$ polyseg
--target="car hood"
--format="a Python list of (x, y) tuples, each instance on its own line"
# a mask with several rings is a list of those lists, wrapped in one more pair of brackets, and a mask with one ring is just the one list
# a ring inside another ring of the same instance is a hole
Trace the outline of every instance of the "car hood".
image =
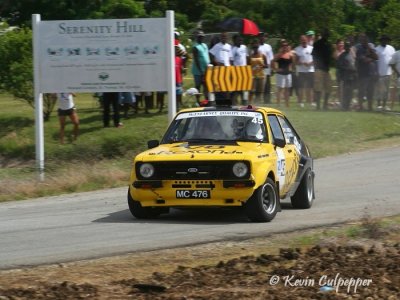
[(137, 161), (162, 161), (197, 160), (249, 160), (258, 157), (265, 157), (269, 153), (267, 145), (271, 146), (270, 144), (250, 142), (238, 142), (230, 145), (222, 144), (204, 145), (183, 143), (163, 144), (155, 148), (150, 149), (137, 155), (135, 159)]

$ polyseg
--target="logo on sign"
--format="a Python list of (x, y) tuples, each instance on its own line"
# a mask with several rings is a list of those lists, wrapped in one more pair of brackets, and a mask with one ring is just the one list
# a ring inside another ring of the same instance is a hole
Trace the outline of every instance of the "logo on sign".
[(103, 81), (107, 80), (109, 78), (109, 74), (105, 72), (102, 72), (98, 74), (98, 78)]

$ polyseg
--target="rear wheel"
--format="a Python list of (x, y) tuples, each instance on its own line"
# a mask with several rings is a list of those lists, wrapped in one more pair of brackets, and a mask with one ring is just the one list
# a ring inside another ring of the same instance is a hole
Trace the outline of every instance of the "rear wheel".
[(291, 203), (294, 208), (302, 209), (306, 209), (311, 208), (314, 198), (314, 179), (312, 173), (310, 169), (307, 169), (301, 180), (300, 184), (294, 195), (291, 198)]
[(274, 218), (278, 211), (279, 206), (279, 199), (277, 190), (275, 182), (269, 177), (264, 184), (257, 189), (251, 197), (246, 203), (245, 208), (246, 213), (249, 219), (254, 222), (269, 222)]
[(156, 218), (162, 213), (168, 213), (168, 208), (156, 207), (143, 207), (140, 203), (140, 202), (133, 199), (130, 193), (130, 191), (128, 191), (128, 203), (129, 209), (131, 213), (135, 218), (140, 219), (152, 219)]

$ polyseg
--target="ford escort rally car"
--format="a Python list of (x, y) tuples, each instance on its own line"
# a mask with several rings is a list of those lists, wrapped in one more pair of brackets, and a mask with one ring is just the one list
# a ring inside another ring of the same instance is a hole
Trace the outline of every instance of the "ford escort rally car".
[(280, 200), (289, 197), (294, 208), (308, 209), (312, 206), (314, 199), (314, 181), (313, 160), (307, 147), (283, 113), (272, 108), (248, 106), (241, 107), (201, 107), (183, 110), (177, 113), (160, 142), (156, 140), (148, 141), (148, 150), (139, 154), (134, 158), (128, 194), (128, 205), (133, 216), (137, 218), (154, 218), (163, 213), (168, 213), (169, 208), (200, 207), (242, 207), (250, 220), (256, 222), (270, 222), (281, 209)]

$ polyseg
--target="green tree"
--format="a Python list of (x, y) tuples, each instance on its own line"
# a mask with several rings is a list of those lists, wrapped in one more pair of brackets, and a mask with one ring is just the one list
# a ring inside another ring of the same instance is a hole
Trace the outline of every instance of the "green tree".
[(2, 58), (0, 61), (0, 85), (1, 89), (11, 92), (15, 97), (27, 100), (29, 104), (33, 102), (33, 92), (32, 55), (32, 33), (30, 29), (25, 28), (18, 30), (10, 31), (0, 36), (0, 57)]
[[(114, 0), (112, 1), (106, 1), (106, 4), (103, 5), (101, 9), (102, 14), (101, 18), (107, 19), (126, 18), (137, 18), (146, 16), (146, 12), (144, 7), (144, 3), (132, 0)], [(100, 16), (100, 14), (97, 15)]]
[(389, 0), (381, 9), (378, 16), (380, 22), (380, 26), (379, 33), (389, 35), (393, 39), (391, 43), (394, 47), (399, 48), (400, 46), (400, 36), (399, 32), (400, 24), (400, 2), (397, 0)]
[[(32, 47), (32, 31), (27, 28), (10, 31), (0, 36), (0, 57), (2, 58), (0, 61), (0, 89), (11, 94), (17, 99), (24, 101), (34, 108), (33, 76)], [(43, 100), (43, 111), (44, 119), (48, 120), (54, 108), (55, 103), (55, 99), (49, 95), (44, 95)]]
[(6, 0), (2, 6), (0, 6), (0, 16), (8, 20), (10, 25), (26, 26), (30, 26), (31, 22), (31, 14), (40, 14), (43, 20), (59, 20), (95, 18), (98, 16), (97, 12), (99, 12), (106, 1), (98, 0), (60, 0), (56, 1), (50, 0)]
[(320, 31), (325, 28), (330, 29), (332, 33), (332, 39), (337, 35), (335, 31), (342, 23), (344, 18), (343, 9), (345, 0), (338, 0), (334, 1), (328, 0), (299, 0), (295, 1), (287, 0), (274, 0), (270, 9), (271, 14), (269, 17), (271, 20), (271, 32), (297, 43), (299, 36), (309, 30)]

